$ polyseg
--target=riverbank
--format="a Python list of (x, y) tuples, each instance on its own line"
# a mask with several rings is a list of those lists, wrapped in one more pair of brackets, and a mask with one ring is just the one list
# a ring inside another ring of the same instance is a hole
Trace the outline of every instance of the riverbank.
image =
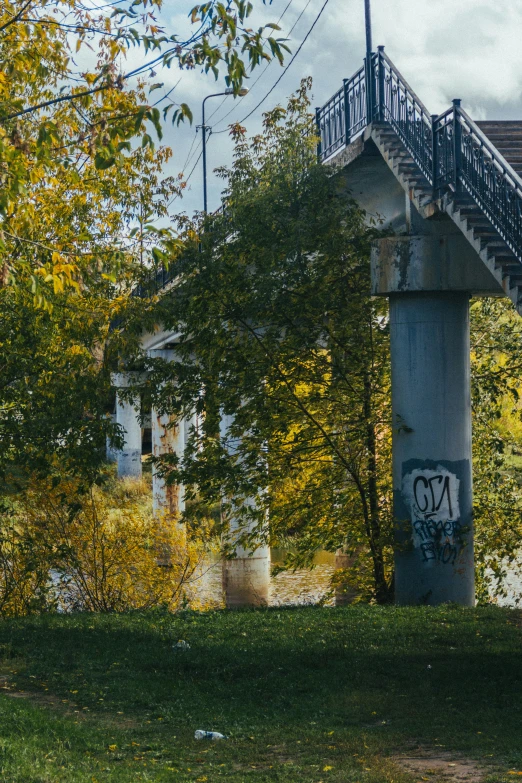
[[(3, 687), (0, 699), (0, 779), (5, 783), (122, 783), (144, 781), (288, 783), (411, 783), (423, 780), (481, 780), (498, 783), (522, 776), (522, 635), (518, 612), (493, 607), (464, 610), (450, 607), (407, 609), (369, 607), (327, 608), (309, 607), (248, 612), (51, 616), (4, 621), (0, 626), (0, 671)], [(195, 729), (212, 729), (230, 736), (222, 742), (195, 741)], [(189, 643), (190, 649), (175, 646), (180, 639)]]

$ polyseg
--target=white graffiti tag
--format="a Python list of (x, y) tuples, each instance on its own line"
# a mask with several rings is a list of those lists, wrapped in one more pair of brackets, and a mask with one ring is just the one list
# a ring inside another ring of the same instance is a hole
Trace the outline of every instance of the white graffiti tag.
[(436, 470), (426, 469), (416, 469), (404, 476), (402, 484), (403, 498), (411, 512), (412, 534), (414, 546), (420, 550), (424, 562), (437, 561), (447, 564), (454, 564), (460, 548), (460, 526), (459, 491), (460, 481), (457, 476), (441, 466), (437, 466)]

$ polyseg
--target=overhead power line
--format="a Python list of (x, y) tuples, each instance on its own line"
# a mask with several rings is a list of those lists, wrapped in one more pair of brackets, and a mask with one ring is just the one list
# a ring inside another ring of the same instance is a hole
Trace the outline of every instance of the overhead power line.
[[(248, 118), (254, 114), (257, 110), (265, 101), (277, 86), (285, 75), (288, 70), (299, 54), (320, 18), (329, 1), (330, 0), (325, 0), (319, 12), (300, 45), (279, 77), (262, 99), (243, 119), (239, 121), (239, 124), (243, 124)], [(217, 133), (221, 133), (225, 132), (229, 129), (227, 128), (214, 132)]]
[[(249, 89), (250, 92), (273, 61), (273, 58), (265, 67)], [(287, 4), (276, 23), (277, 26), (281, 21), (294, 0), (290, 0)], [(209, 117), (209, 121), (220, 109), (226, 101), (226, 96), (219, 104)], [(223, 121), (238, 106), (235, 104), (230, 111), (221, 118), (217, 120), (218, 123)], [(296, 22), (288, 33), (289, 36), (301, 17), (303, 12), (302, 11)], [(311, 0), (308, 0), (304, 10), (306, 10)], [(244, 99), (241, 97), (238, 102)]]
[[(287, 34), (289, 37), (299, 22), (306, 11), (312, 0), (307, 0), (307, 2)], [(273, 58), (269, 63), (267, 63), (261, 72), (257, 77), (250, 88), (249, 92), (251, 93), (256, 85), (266, 72), (273, 62)], [(239, 106), (237, 104), (232, 106), (232, 107), (224, 116), (217, 120), (217, 123), (221, 123)], [(284, 14), (293, 0), (290, 0), (290, 2), (285, 9)], [(240, 97), (240, 101), (245, 99)]]
[[(188, 183), (200, 161), (202, 156), (203, 152), (201, 151), (190, 172), (186, 178), (185, 180), (185, 184), (189, 184)], [(167, 208), (171, 206), (174, 201), (180, 196), (177, 192), (173, 197), (168, 203)]]

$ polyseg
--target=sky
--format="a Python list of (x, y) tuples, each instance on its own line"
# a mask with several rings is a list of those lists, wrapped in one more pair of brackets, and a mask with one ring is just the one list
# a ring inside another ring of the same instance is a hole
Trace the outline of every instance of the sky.
[[(384, 45), (387, 53), (431, 113), (439, 113), (448, 108), (453, 98), (461, 98), (463, 106), (474, 119), (522, 119), (522, 0), (372, 0), (373, 44)], [(349, 77), (361, 66), (365, 51), (364, 18), (364, 0), (329, 0), (325, 10), (299, 54), (278, 85), (258, 110), (244, 123), (250, 135), (259, 131), (263, 112), (284, 101), (306, 75), (313, 77), (313, 106), (323, 105), (340, 87), (343, 79)], [(194, 115), (194, 126), (166, 127), (163, 143), (173, 148), (173, 156), (164, 174), (190, 173), (200, 154), (201, 133), (194, 128), (201, 122), (201, 101), (206, 95), (225, 89), (223, 73), (216, 83), (213, 76), (196, 71), (181, 71), (174, 66), (171, 71), (158, 69), (153, 81), (163, 81), (165, 90), (175, 89), (172, 94), (176, 101), (189, 103)], [(232, 144), (227, 132), (217, 133), (231, 122), (243, 119), (265, 95), (281, 74), (282, 68), (274, 61), (262, 74), (263, 66), (252, 73), (246, 84), (252, 89), (244, 99), (214, 98), (207, 101), (207, 122), (214, 131), (207, 144), (208, 165), (209, 211), (219, 207), (222, 182), (213, 173), (213, 168), (231, 163)], [(255, 7), (250, 26), (256, 27), (265, 22), (276, 22), (283, 13), (280, 36), (285, 38), (293, 27), (288, 43), (294, 53), (322, 7), (324, 0), (273, 0), (265, 5), (259, 0), (252, 0)], [(186, 15), (196, 0), (164, 0), (160, 20), (167, 34), (182, 34), (191, 28)], [(173, 210), (190, 213), (202, 207), (202, 160), (194, 168), (184, 196), (173, 203)], [(143, 62), (143, 56), (133, 50), (126, 65), (135, 67)], [(161, 90), (151, 94), (157, 101)]]

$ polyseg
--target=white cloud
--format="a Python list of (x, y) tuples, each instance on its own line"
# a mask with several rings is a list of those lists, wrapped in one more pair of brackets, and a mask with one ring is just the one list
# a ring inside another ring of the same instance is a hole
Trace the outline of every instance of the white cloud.
[[(442, 112), (454, 97), (461, 97), (464, 107), (477, 119), (522, 118), (522, 3), (509, 0), (372, 0), (374, 49), (379, 43), (385, 45), (387, 53), (431, 112)], [(284, 101), (305, 75), (314, 76), (314, 102), (321, 105), (340, 87), (342, 80), (361, 66), (364, 55), (364, 0), (329, 0), (329, 5), (294, 63), (279, 85), (247, 124), (249, 132), (257, 132), (262, 111)], [(193, 71), (184, 73), (182, 81), (175, 92), (176, 100), (189, 102), (194, 111), (195, 124), (200, 122), (201, 101), (204, 96), (223, 87), (223, 82)], [(241, 119), (258, 103), (282, 72), (275, 62), (253, 88), (251, 94), (238, 104), (225, 123)], [(196, 130), (186, 127), (177, 130), (169, 129), (165, 139), (176, 151), (169, 170), (177, 172), (182, 165)], [(192, 3), (167, 0), (162, 11), (162, 19), (169, 34), (187, 29), (186, 14)], [(211, 136), (208, 147), (209, 169), (230, 162), (231, 144), (227, 133)], [(291, 48), (295, 51), (322, 5), (323, 0), (311, 0), (292, 35)], [(256, 11), (251, 26), (256, 27), (264, 20), (276, 21), (289, 0), (274, 0), (270, 6), (255, 0)], [(201, 206), (201, 168), (193, 174), (191, 189), (179, 205), (187, 211)], [(282, 22), (283, 34), (289, 30), (305, 7), (307, 0), (293, 0)], [(209, 181), (210, 206), (218, 207), (221, 182), (210, 174)], [(172, 87), (179, 77), (179, 70), (161, 74), (161, 80)], [(229, 99), (211, 120), (221, 127), (225, 124), (218, 122), (230, 107), (233, 99)], [(213, 99), (209, 104), (209, 115), (220, 99)], [(250, 84), (256, 80), (258, 72), (253, 73)]]

